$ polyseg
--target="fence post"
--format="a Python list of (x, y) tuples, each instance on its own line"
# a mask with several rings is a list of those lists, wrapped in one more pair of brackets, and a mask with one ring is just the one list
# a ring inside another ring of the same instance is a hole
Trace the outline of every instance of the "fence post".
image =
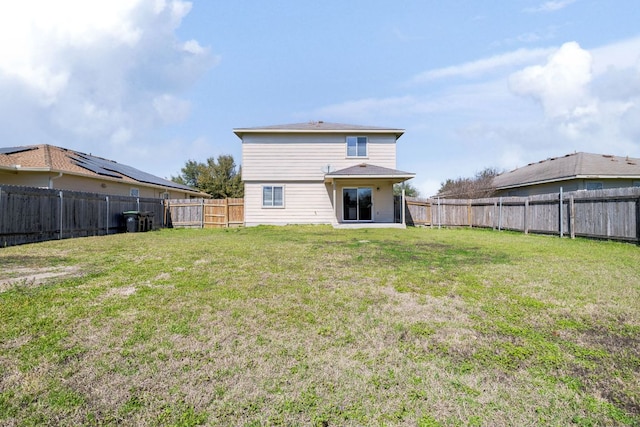
[(575, 239), (575, 202), (574, 197), (575, 196), (571, 195), (569, 201), (569, 217), (570, 237), (571, 239)]
[(169, 199), (164, 199), (163, 202), (163, 221), (162, 226), (163, 228), (167, 227), (168, 222), (167, 217), (168, 219), (168, 212), (170, 208), (170, 203)]
[(205, 225), (205, 220), (204, 216), (205, 216), (204, 202), (204, 198), (202, 198), (201, 201), (201, 228), (203, 229)]
[(60, 217), (59, 221), (60, 225), (59, 235), (59, 239), (62, 239), (63, 229), (63, 192), (59, 191), (60, 208), (59, 213)]
[(109, 217), (110, 209), (109, 200), (109, 196), (105, 196), (106, 204), (106, 233), (104, 234), (108, 235), (109, 233), (109, 222), (110, 218)]
[(502, 203), (503, 199), (501, 196), (499, 199), (499, 214), (498, 227), (498, 231), (501, 231), (502, 227)]
[(440, 197), (438, 197), (438, 210), (437, 214), (438, 218), (438, 227), (440, 230), (441, 226), (441, 204)]
[(229, 228), (229, 199), (227, 196), (225, 199), (224, 207), (225, 211), (224, 216), (225, 214), (224, 220), (225, 218), (225, 228)]
[(492, 221), (492, 228), (494, 231), (497, 227), (496, 220), (497, 203), (495, 200), (493, 204)]
[(471, 199), (468, 199), (467, 209), (468, 217), (468, 223), (470, 228), (472, 228), (472, 208)]
[(640, 246), (640, 198), (639, 198), (637, 199), (636, 200), (635, 219), (636, 227), (636, 240), (637, 240), (636, 244)]
[(563, 204), (563, 187), (560, 187), (559, 198), (559, 237), (562, 238), (564, 233), (564, 225)]
[(524, 212), (523, 227), (524, 234), (528, 234), (529, 229), (528, 225), (529, 197), (525, 200), (524, 208)]

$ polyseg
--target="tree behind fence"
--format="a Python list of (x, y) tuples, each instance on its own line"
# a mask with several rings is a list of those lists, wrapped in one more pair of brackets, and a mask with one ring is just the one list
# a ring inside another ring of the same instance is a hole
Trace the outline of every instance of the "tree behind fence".
[(163, 203), (162, 199), (140, 198), (37, 188), (10, 186), (0, 186), (0, 247), (51, 240), (111, 234), (124, 231), (123, 211), (138, 211), (153, 212), (155, 229), (162, 226), (163, 212)]
[(461, 226), (478, 227), (575, 237), (575, 236), (635, 242), (640, 243), (640, 187), (556, 193), (525, 197), (508, 197), (477, 199), (422, 199), (408, 198), (406, 208), (407, 225), (442, 226)]

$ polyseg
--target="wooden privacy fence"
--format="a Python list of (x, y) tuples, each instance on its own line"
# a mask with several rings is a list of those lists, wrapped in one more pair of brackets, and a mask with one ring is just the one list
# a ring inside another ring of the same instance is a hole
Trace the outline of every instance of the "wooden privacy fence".
[(228, 198), (226, 199), (173, 199), (165, 201), (165, 222), (168, 226), (178, 228), (219, 228), (236, 227), (244, 225), (244, 198)]
[(406, 211), (407, 224), (412, 225), (441, 226), (459, 226), (480, 227), (556, 235), (561, 236), (599, 238), (640, 243), (640, 187), (556, 193), (525, 197), (506, 197), (479, 199), (423, 199), (407, 198)]
[(59, 190), (12, 186), (0, 186), (0, 247), (51, 240), (111, 234), (124, 231), (123, 212), (135, 210), (154, 213), (153, 228), (162, 227), (163, 211), (162, 199), (141, 198)]

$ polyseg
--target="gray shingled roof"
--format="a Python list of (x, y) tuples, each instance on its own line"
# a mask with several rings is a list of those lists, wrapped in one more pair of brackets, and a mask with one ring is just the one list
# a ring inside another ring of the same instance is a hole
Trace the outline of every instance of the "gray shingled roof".
[(408, 172), (398, 170), (374, 165), (363, 163), (356, 165), (326, 174), (326, 177), (333, 177), (333, 178), (350, 176), (348, 177), (373, 177), (406, 178), (413, 178), (415, 174)]
[(256, 127), (242, 128), (237, 128), (233, 130), (236, 135), (240, 137), (245, 133), (272, 132), (326, 132), (363, 132), (386, 133), (391, 133), (396, 134), (397, 139), (404, 133), (403, 129), (372, 126), (368, 126), (347, 124), (333, 123), (321, 121), (309, 121), (311, 122)]
[(559, 157), (551, 158), (504, 173), (495, 177), (493, 183), (495, 187), (499, 189), (579, 178), (640, 178), (640, 159), (625, 157), (579, 152)]

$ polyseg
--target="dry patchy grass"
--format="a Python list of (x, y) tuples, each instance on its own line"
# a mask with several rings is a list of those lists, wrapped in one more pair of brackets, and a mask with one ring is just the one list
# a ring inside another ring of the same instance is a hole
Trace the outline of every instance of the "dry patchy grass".
[[(638, 425), (640, 421), (640, 284), (638, 247), (623, 244), (531, 236), (475, 230), (334, 230), (328, 227), (261, 227), (235, 230), (173, 230), (34, 244), (0, 251), (1, 283), (7, 283), (0, 297), (0, 424), (13, 425), (416, 425), (420, 426), (527, 425)], [(35, 286), (14, 281), (23, 267), (32, 271), (69, 271), (68, 275), (44, 277)]]

